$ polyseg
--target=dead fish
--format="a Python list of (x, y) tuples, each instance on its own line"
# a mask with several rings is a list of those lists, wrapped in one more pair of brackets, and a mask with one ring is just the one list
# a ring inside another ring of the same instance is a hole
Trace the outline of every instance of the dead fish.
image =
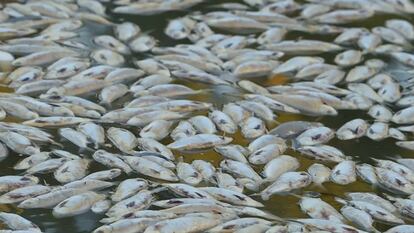
[(240, 106), (236, 104), (232, 103), (229, 103), (224, 105), (222, 110), (223, 112), (224, 113), (230, 116), (235, 123), (239, 125), (242, 122), (246, 119), (251, 115), (250, 113)]
[(330, 168), (329, 168), (324, 165), (317, 163), (315, 163), (308, 167), (307, 171), (312, 178), (312, 182), (321, 187), (323, 183), (329, 181), (330, 174), (332, 173)]
[(409, 40), (413, 40), (414, 38), (414, 29), (413, 25), (409, 22), (405, 20), (395, 19), (390, 19), (385, 22), (386, 27), (392, 29), (396, 31), (402, 35), (407, 39)]
[(232, 16), (228, 17), (218, 18), (214, 19), (214, 18), (206, 20), (206, 23), (211, 27), (231, 32), (247, 34), (252, 33), (260, 32), (264, 31), (268, 29), (267, 25), (250, 18), (235, 16)]
[(249, 155), (249, 162), (256, 165), (261, 164), (265, 164), (269, 162), (269, 161), (283, 153), (285, 151), (286, 147), (285, 145), (271, 144), (269, 144), (255, 151)]
[(154, 225), (150, 226), (145, 230), (148, 232), (162, 232), (170, 230), (175, 231), (177, 230), (181, 232), (190, 232), (205, 231), (218, 224), (221, 223), (221, 219), (218, 217), (214, 218), (210, 217), (210, 218), (195, 216), (184, 216), (173, 219), (160, 221)]
[(51, 153), (45, 152), (39, 152), (41, 153), (36, 153), (25, 158), (21, 160), (17, 163), (15, 164), (14, 169), (19, 170), (25, 170), (29, 168), (34, 165), (39, 164), (37, 163), (43, 162), (50, 158), (49, 155)]
[(121, 182), (118, 186), (116, 190), (112, 195), (111, 197), (112, 201), (117, 202), (118, 202), (127, 198), (130, 197), (138, 192), (147, 188), (149, 184), (146, 180), (138, 178), (134, 178), (136, 179), (128, 179)]
[(123, 161), (121, 155), (110, 153), (106, 151), (102, 150), (97, 150), (92, 156), (94, 160), (110, 168), (118, 168), (120, 169), (127, 174), (131, 173), (132, 169)]
[(139, 53), (147, 52), (155, 47), (157, 43), (157, 40), (153, 37), (149, 35), (141, 34), (143, 35), (139, 35), (135, 38), (130, 41), (129, 42), (129, 47), (130, 47), (132, 51)]
[(403, 132), (396, 128), (389, 128), (388, 131), (388, 136), (392, 138), (396, 139), (400, 141), (404, 141), (408, 139), (407, 138), (405, 134)]
[[(283, 95), (279, 94), (272, 94), (270, 97), (280, 102), (288, 105), (300, 111), (301, 113), (309, 115), (315, 115), (319, 116), (323, 115), (334, 116), (338, 114), (336, 110), (333, 107), (323, 103), (321, 99), (313, 97), (296, 94)], [(303, 100), (306, 99), (306, 101)]]
[(295, 41), (291, 40), (285, 40), (277, 43), (273, 43), (264, 45), (265, 48), (270, 50), (283, 52), (287, 54), (316, 54), (326, 52), (332, 52), (342, 50), (342, 47), (332, 43), (325, 42), (314, 40), (307, 40), (304, 39)]
[(217, 186), (221, 188), (229, 189), (230, 190), (239, 192), (243, 192), (244, 188), (243, 187), (234, 177), (229, 174), (218, 171), (215, 175), (215, 178), (217, 182)]
[(216, 171), (215, 167), (209, 162), (202, 160), (193, 160), (192, 165), (202, 176), (204, 181), (212, 183), (216, 183), (214, 179), (214, 174), (215, 176)]
[(235, 175), (235, 176), (244, 178), (248, 178), (256, 182), (261, 183), (262, 181), (262, 177), (257, 174), (249, 165), (244, 163), (232, 160), (224, 160), (220, 163), (220, 167), (225, 171)]
[(123, 215), (127, 214), (147, 208), (154, 198), (152, 192), (148, 190), (142, 190), (132, 196), (117, 203), (110, 208), (106, 213), (107, 216), (111, 218), (116, 218), (120, 219)]
[(157, 110), (153, 111), (150, 111), (141, 113), (136, 115), (128, 120), (127, 123), (129, 125), (143, 127), (149, 124), (153, 121), (158, 120), (164, 120), (169, 121), (178, 120), (184, 118), (186, 115), (186, 113), (181, 113), (172, 111), (164, 110)]
[(313, 146), (305, 146), (298, 148), (298, 151), (317, 160), (331, 162), (338, 163), (343, 161), (347, 159), (347, 158), (343, 153), (343, 152), (334, 147), (326, 145), (317, 145)]
[(215, 124), (220, 130), (226, 133), (233, 134), (237, 131), (238, 128), (236, 124), (231, 118), (231, 117), (226, 114), (225, 113), (218, 110), (215, 110), (209, 113), (209, 117)]
[(190, 33), (190, 32), (195, 25), (195, 21), (187, 17), (182, 17), (184, 18), (178, 18), (170, 21), (164, 31), (165, 34), (171, 38), (177, 40), (184, 39), (188, 37)]
[(303, 197), (301, 197), (299, 201), (299, 205), (302, 211), (308, 215), (312, 218), (317, 219), (321, 219), (330, 220), (334, 222), (340, 223), (344, 222), (344, 218), (342, 216), (336, 209), (326, 202), (319, 198)]
[(187, 150), (200, 149), (212, 147), (214, 146), (227, 144), (231, 142), (232, 138), (227, 137), (223, 137), (212, 134), (199, 134), (185, 138), (179, 139), (176, 141), (168, 145), (167, 147), (171, 149), (180, 150)]
[(278, 74), (292, 72), (297, 71), (309, 65), (317, 63), (323, 63), (325, 59), (318, 57), (317, 57), (297, 56), (290, 59), (276, 67), (272, 72), (274, 74)]
[(39, 182), (39, 178), (32, 176), (3, 176), (1, 177), (0, 178), (0, 191), (3, 192), (8, 192), (18, 188), (20, 188), (35, 185)]
[(191, 164), (183, 162), (182, 163), (181, 161), (177, 163), (177, 168), (176, 166), (177, 174), (178, 178), (188, 184), (193, 185), (198, 185), (202, 180), (202, 176)]
[(274, 181), (278, 178), (283, 174), (287, 172), (294, 171), (299, 168), (300, 164), (298, 160), (295, 158), (291, 156), (287, 155), (281, 155), (276, 158), (273, 159), (267, 163), (266, 164), (263, 169), (262, 173), (266, 181)]
[(320, 127), (323, 125), (320, 123), (315, 122), (297, 121), (288, 121), (290, 122), (285, 122), (272, 129), (269, 133), (276, 136), (286, 139), (288, 138), (295, 137), (301, 133), (313, 127)]
[(71, 160), (67, 161), (60, 166), (54, 173), (54, 175), (55, 179), (61, 183), (68, 183), (74, 181), (79, 180), (86, 176), (90, 161), (86, 159), (74, 159), (76, 160)]
[(283, 174), (275, 181), (275, 182), (266, 188), (260, 193), (263, 200), (268, 200), (271, 195), (280, 193), (289, 192), (295, 189), (299, 189), (308, 186), (311, 182), (311, 178), (309, 174), (305, 172), (287, 172)]
[(323, 63), (313, 63), (315, 64), (311, 64), (301, 69), (296, 73), (295, 78), (300, 79), (306, 79), (311, 77), (318, 76), (324, 73), (325, 72), (333, 70), (338, 68), (337, 66)]
[(317, 127), (306, 130), (294, 139), (297, 144), (301, 146), (309, 146), (326, 143), (327, 142), (334, 137), (334, 133), (330, 128), (324, 127)]
[(277, 117), (270, 108), (269, 108), (265, 105), (257, 102), (251, 101), (241, 101), (237, 103), (248, 111), (253, 113), (256, 117), (260, 118), (265, 121), (272, 121)]
[(138, 146), (143, 150), (158, 153), (168, 160), (169, 160), (173, 161), (175, 158), (173, 154), (170, 149), (166, 146), (155, 140), (150, 138), (138, 138)]
[(410, 150), (413, 150), (414, 148), (414, 141), (400, 141), (396, 142), (396, 145), (403, 148)]
[(160, 165), (159, 164), (152, 161), (143, 157), (129, 156), (124, 156), (125, 161), (129, 164), (132, 169), (141, 174), (152, 177), (164, 180), (174, 181), (178, 181), (178, 179), (176, 175), (171, 170)]
[(130, 90), (133, 92), (142, 90), (142, 88), (149, 88), (158, 85), (171, 83), (172, 81), (171, 77), (165, 75), (159, 74), (154, 74), (138, 80), (130, 87)]
[(340, 44), (355, 44), (361, 36), (368, 32), (368, 30), (364, 28), (347, 28), (339, 35), (334, 39), (334, 42)]
[(146, 137), (155, 139), (155, 140), (159, 141), (169, 135), (171, 126), (172, 126), (173, 122), (164, 120), (155, 120), (143, 128), (140, 132), (140, 136), (144, 138)]
[(44, 77), (46, 79), (62, 79), (70, 77), (79, 73), (80, 72), (84, 71), (86, 69), (90, 66), (90, 62), (88, 60), (71, 57), (65, 57), (61, 59), (60, 59), (51, 65), (47, 67), (47, 71)]
[(214, 187), (202, 187), (201, 190), (205, 191), (215, 198), (216, 200), (230, 203), (236, 205), (248, 206), (255, 207), (263, 207), (263, 204), (262, 204), (247, 196), (242, 193), (237, 192), (226, 189)]
[(394, 83), (387, 83), (378, 90), (378, 94), (384, 101), (388, 102), (393, 103), (397, 101), (401, 98), (402, 94), (401, 95), (400, 87), (398, 84)]
[(108, 86), (102, 89), (100, 94), (99, 97), (102, 103), (106, 104), (110, 104), (114, 101), (122, 97), (127, 94), (128, 90), (129, 91), (127, 86), (123, 84), (114, 84), (116, 85)]
[(120, 66), (125, 63), (125, 58), (120, 54), (116, 52), (112, 51), (108, 49), (100, 49), (92, 52), (91, 56), (97, 63), (112, 66)]
[(60, 128), (58, 131), (59, 135), (77, 146), (82, 149), (84, 149), (88, 147), (87, 145), (88, 143), (87, 137), (82, 133), (74, 129), (70, 128)]
[(372, 32), (380, 36), (384, 41), (399, 45), (403, 45), (404, 46), (408, 45), (409, 42), (405, 39), (405, 37), (395, 30), (384, 27), (379, 26), (377, 27), (372, 28)]
[(389, 122), (391, 119), (393, 115), (393, 114), (390, 109), (381, 105), (374, 105), (369, 109), (368, 114), (369, 115), (375, 119), (375, 120), (383, 122)]
[(33, 53), (29, 55), (22, 57), (18, 58), (11, 63), (15, 66), (25, 66), (30, 65), (35, 66), (39, 65), (40, 66), (49, 64), (54, 62), (62, 58), (70, 56), (78, 56), (79, 54), (73, 51), (67, 50), (53, 50), (49, 51), (44, 51)]
[(336, 133), (337, 138), (341, 140), (348, 140), (352, 139), (359, 138), (365, 135), (367, 131), (369, 126), (368, 126), (367, 122), (361, 119), (355, 119), (346, 123), (339, 128)]
[(183, 120), (179, 122), (176, 128), (171, 131), (170, 136), (175, 141), (179, 139), (195, 135), (196, 133), (196, 131), (191, 123), (185, 120)]
[(211, 232), (228, 232), (226, 231), (236, 232), (239, 230), (246, 228), (250, 226), (259, 224), (270, 225), (270, 221), (269, 221), (259, 218), (249, 217), (251, 218), (246, 217), (245, 218), (241, 218), (225, 222), (209, 230)]
[(388, 124), (383, 122), (374, 122), (368, 129), (366, 135), (368, 137), (373, 140), (374, 140), (378, 141), (386, 138), (389, 134), (388, 135), (389, 128)]
[(152, 95), (156, 96), (169, 97), (185, 95), (190, 95), (199, 93), (201, 91), (197, 91), (183, 85), (175, 84), (164, 84), (160, 85), (154, 86), (146, 90), (135, 94), (139, 96), (144, 95)]
[(387, 223), (402, 224), (405, 222), (399, 218), (391, 213), (387, 210), (373, 204), (367, 202), (361, 201), (356, 201), (354, 200), (348, 201), (338, 198), (334, 199), (339, 202), (350, 206), (358, 209), (364, 211), (373, 217), (373, 219), (381, 221)]
[(375, 185), (378, 183), (377, 176), (375, 170), (375, 169), (372, 165), (364, 163), (365, 164), (357, 164), (356, 166), (356, 170), (357, 174), (361, 179), (370, 184)]
[(348, 50), (339, 54), (335, 57), (335, 63), (341, 66), (352, 66), (358, 64), (362, 59), (362, 52), (357, 50)]
[(8, 78), (11, 82), (8, 87), (17, 88), (27, 83), (28, 83), (39, 80), (43, 77), (44, 73), (40, 67), (23, 66), (16, 69), (9, 74), (8, 73), (7, 80)]
[(382, 103), (383, 101), (383, 100), (371, 87), (366, 84), (358, 83), (351, 83), (349, 84), (348, 85), (348, 89), (349, 89), (357, 93), (370, 99), (379, 103)]
[(16, 214), (11, 213), (1, 212), (0, 214), (0, 218), (1, 222), (7, 226), (10, 229), (17, 232), (21, 231), (38, 232), (40, 231), (40, 229), (37, 225), (26, 219)]
[(282, 41), (285, 36), (287, 32), (287, 30), (283, 28), (274, 27), (264, 31), (259, 37), (258, 35), (257, 41), (258, 43), (264, 45), (262, 44), (274, 43)]
[(248, 146), (248, 150), (251, 152), (254, 152), (268, 145), (274, 144), (272, 145), (278, 145), (280, 149), (280, 151), (283, 151), (287, 149), (287, 146), (285, 140), (281, 138), (270, 134), (267, 134), (253, 140)]
[(350, 9), (352, 10), (337, 10), (311, 18), (314, 20), (320, 23), (339, 24), (344, 24), (352, 22), (369, 18), (374, 15), (374, 11), (367, 9), (360, 9), (356, 10)]
[(61, 202), (53, 208), (53, 216), (57, 218), (60, 218), (74, 216), (84, 213), (90, 210), (95, 203), (104, 199), (105, 195), (89, 191), (84, 193), (73, 196)]
[(46, 186), (40, 185), (30, 185), (30, 186), (18, 188), (6, 193), (1, 196), (0, 197), (0, 203), (5, 204), (7, 204), (18, 203), (30, 198), (47, 193), (51, 191), (51, 188)]
[(378, 35), (373, 33), (365, 32), (359, 38), (357, 42), (358, 46), (363, 50), (369, 52), (370, 52), (376, 49), (382, 42), (381, 37)]
[(410, 181), (409, 181), (403, 176), (398, 173), (391, 170), (376, 167), (376, 172), (378, 179), (379, 184), (388, 190), (395, 193), (412, 194), (414, 189), (414, 187)]
[(239, 145), (234, 144), (230, 144), (228, 145), (220, 146), (216, 146), (214, 149), (214, 150), (225, 158), (241, 162), (246, 163), (247, 163), (247, 161), (246, 157), (248, 154), (248, 150), (245, 148)]
[(137, 25), (133, 23), (129, 22), (124, 22), (120, 24), (119, 24), (114, 27), (114, 33), (116, 37), (120, 40), (125, 42), (130, 40), (138, 35), (141, 31), (140, 27)]
[(211, 119), (205, 116), (204, 116), (198, 115), (200, 116), (195, 116), (191, 118), (188, 120), (198, 132), (198, 133), (205, 134), (213, 134), (217, 132), (216, 126), (215, 125)]
[(84, 177), (82, 180), (86, 181), (89, 180), (94, 181), (98, 180), (100, 181), (111, 180), (121, 175), (122, 171), (121, 169), (114, 168), (114, 169), (99, 171), (92, 173)]
[(391, 121), (398, 124), (410, 124), (414, 123), (412, 116), (413, 116), (414, 112), (414, 107), (409, 107), (402, 109), (395, 113), (392, 117)]
[(131, 151), (138, 145), (138, 141), (136, 137), (129, 131), (128, 130), (119, 128), (112, 127), (107, 130), (107, 136), (110, 141), (119, 149), (124, 152), (127, 153)]
[(34, 146), (33, 145), (30, 139), (23, 135), (12, 131), (7, 131), (3, 132), (0, 132), (0, 141), (1, 141), (9, 148), (13, 151), (17, 153), (26, 154), (31, 155), (32, 153), (36, 153), (40, 152), (38, 148)]
[(347, 220), (348, 220), (360, 228), (360, 229), (368, 231), (376, 231), (374, 227), (373, 226), (373, 220), (371, 216), (366, 212), (362, 210), (349, 206), (345, 206), (341, 208), (341, 212)]
[(384, 233), (408, 233), (413, 230), (414, 230), (414, 227), (411, 225), (398, 225), (400, 226), (396, 226), (391, 228)]
[(271, 73), (275, 66), (279, 65), (279, 62), (273, 61), (247, 61), (240, 64), (234, 68), (233, 73), (236, 77), (241, 78), (242, 78), (263, 77), (268, 75)]
[(99, 35), (101, 36), (96, 36), (93, 40), (94, 43), (107, 49), (112, 50), (121, 54), (126, 54), (126, 55), (130, 54), (130, 51), (128, 47), (120, 41), (119, 41), (115, 38), (109, 35)]
[(330, 180), (337, 184), (344, 185), (352, 183), (356, 181), (356, 173), (355, 162), (351, 161), (342, 161), (333, 168), (331, 173)]
[(330, 221), (331, 220), (317, 219), (308, 218), (306, 219), (295, 219), (298, 221), (309, 226), (314, 227), (317, 229), (325, 230), (326, 231), (331, 231), (341, 233), (346, 233), (350, 231), (353, 232), (358, 233), (362, 233), (365, 231), (361, 231), (349, 225), (339, 223)]
[(87, 123), (82, 123), (78, 125), (77, 130), (84, 134), (91, 142), (95, 144), (95, 148), (96, 150), (99, 146), (104, 145), (105, 141), (105, 134), (104, 129), (103, 127), (92, 122), (85, 122)]
[(244, 137), (246, 138), (253, 139), (261, 136), (265, 134), (266, 128), (264, 121), (259, 118), (253, 117), (249, 117), (242, 122), (240, 123), (241, 131)]

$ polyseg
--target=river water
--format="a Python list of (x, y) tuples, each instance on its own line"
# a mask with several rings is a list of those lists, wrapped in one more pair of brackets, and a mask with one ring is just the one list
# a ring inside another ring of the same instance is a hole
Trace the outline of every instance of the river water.
[[(18, 213), (31, 220), (47, 233), (73, 233), (90, 232), (99, 226), (98, 221), (103, 217), (92, 213), (87, 213), (73, 218), (55, 219), (49, 210), (22, 210), (13, 205), (0, 205), (0, 211)], [(376, 142), (364, 137), (358, 140), (342, 141), (334, 139), (328, 143), (340, 149), (348, 156), (352, 156), (354, 161), (372, 163), (372, 158), (386, 158), (390, 156), (401, 156), (414, 159), (414, 153), (397, 147), (394, 138)], [(161, 15), (144, 17), (132, 16), (110, 15), (112, 22), (131, 21), (137, 23), (145, 33), (149, 33), (159, 40), (159, 46), (169, 46), (179, 43), (189, 43), (189, 41), (175, 41), (168, 38), (163, 31), (169, 20), (185, 15), (192, 11), (208, 11), (210, 5), (225, 2), (238, 2), (236, 1), (209, 1), (193, 8), (184, 11), (170, 12)], [(312, 117), (295, 114), (280, 114), (275, 122), (268, 124), (268, 130), (274, 127), (279, 123), (295, 120), (301, 120), (318, 121), (329, 127), (336, 129), (348, 121), (357, 118), (372, 120), (364, 111), (340, 111), (337, 117)], [(309, 191), (316, 191), (322, 193), (322, 199), (340, 209), (340, 205), (333, 200), (333, 196), (343, 196), (345, 192), (366, 191), (379, 192), (376, 188), (359, 180), (351, 184), (343, 186), (328, 182), (322, 187), (310, 186), (304, 190)], [(286, 196), (274, 195), (270, 200), (265, 202), (265, 209), (274, 214), (284, 218), (298, 218), (307, 216), (301, 212), (297, 204), (298, 198), (294, 196)], [(211, 87), (206, 85), (183, 82), (182, 83), (196, 89), (212, 89), (199, 95), (190, 98), (214, 103), (216, 107), (220, 108), (222, 104), (237, 100), (237, 91), (222, 87)], [(221, 158), (213, 149), (194, 153), (176, 153), (177, 157), (183, 156), (185, 161), (190, 162), (195, 159), (203, 159), (218, 165)], [(87, 28), (81, 31), (81, 38), (89, 38), (84, 42), (92, 46), (92, 36), (87, 35), (106, 33), (112, 33), (110, 29), (103, 26), (93, 25), (87, 25)], [(371, 27), (384, 24), (385, 20), (397, 17), (393, 15), (377, 15), (369, 20), (346, 26)], [(283, 84), (289, 82), (289, 77), (279, 76), (264, 78), (254, 78), (248, 79), (264, 86)], [(16, 156), (11, 156), (3, 162), (0, 170), (0, 175), (20, 174), (12, 168), (20, 158)], [(318, 39), (332, 42), (333, 37), (294, 32), (288, 34), (287, 39), (301, 38)], [(289, 150), (284, 153), (300, 159), (301, 167), (297, 170), (304, 170), (314, 162), (294, 151)], [(246, 145), (250, 142), (243, 138), (239, 132), (232, 136), (235, 144)], [(48, 175), (42, 177), (51, 185), (56, 184), (52, 177)], [(331, 63), (335, 54), (325, 54), (326, 63)], [(91, 172), (103, 169), (103, 167), (93, 162)], [(77, 149), (73, 145), (65, 144), (70, 152), (77, 153)], [(389, 226), (378, 224), (376, 226), (378, 230), (387, 230)], [(124, 98), (117, 102), (113, 107), (119, 105), (128, 100)], [(2, 87), (0, 92), (11, 92), (14, 90)], [(17, 120), (9, 117), (5, 121), (13, 122)], [(236, 95), (223, 94), (234, 91)], [(116, 179), (119, 181), (126, 178), (122, 176)], [(143, 56), (133, 55), (138, 59)], [(255, 167), (259, 171), (263, 167)], [(166, 139), (165, 143), (170, 142)]]

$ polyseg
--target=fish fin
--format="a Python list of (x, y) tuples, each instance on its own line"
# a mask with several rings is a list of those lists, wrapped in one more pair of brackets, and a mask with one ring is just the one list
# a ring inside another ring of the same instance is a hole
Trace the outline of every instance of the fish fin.
[(295, 139), (292, 139), (291, 142), (291, 149), (295, 150), (295, 151), (301, 147), (300, 143)]
[(395, 161), (399, 159), (400, 159), (404, 158), (399, 154), (395, 154), (397, 155), (391, 155), (393, 156), (389, 155), (384, 158), (386, 158), (390, 160)]
[(337, 201), (337, 202), (345, 205), (349, 202), (346, 200), (338, 197), (334, 197), (335, 201)]
[(299, 199), (300, 199), (303, 197), (299, 195), (294, 193), (290, 193), (287, 195), (295, 197)]
[(100, 222), (105, 224), (109, 224), (114, 222), (118, 220), (117, 219), (113, 217), (107, 217), (109, 218), (104, 218), (99, 221)]
[(303, 194), (303, 196), (317, 198), (321, 197), (321, 193), (314, 191), (304, 191)]
[(250, 197), (255, 197), (259, 196), (260, 198), (261, 194), (262, 193), (255, 193), (247, 195)]
[(383, 196), (387, 199), (393, 202), (397, 200), (397, 199), (389, 195), (390, 194), (383, 193)]
[(152, 194), (162, 192), (168, 190), (168, 189), (169, 188), (165, 187), (161, 186), (163, 187), (158, 187), (151, 190), (151, 192)]

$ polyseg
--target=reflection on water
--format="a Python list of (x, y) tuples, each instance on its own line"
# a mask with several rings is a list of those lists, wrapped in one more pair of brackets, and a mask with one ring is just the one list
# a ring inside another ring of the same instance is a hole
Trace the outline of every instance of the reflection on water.
[[(91, 213), (87, 213), (73, 218), (56, 219), (52, 216), (51, 211), (39, 210), (20, 210), (11, 205), (0, 205), (0, 211), (19, 213), (31, 220), (48, 233), (79, 232), (90, 232), (97, 227), (97, 221), (103, 217)], [(386, 158), (390, 156), (401, 155), (414, 158), (414, 153), (395, 146), (392, 138), (377, 143), (365, 137), (361, 139), (348, 141), (332, 140), (330, 144), (344, 151), (346, 155), (354, 157), (355, 161), (372, 163), (372, 158)], [(116, 15), (111, 16), (115, 22), (132, 21), (140, 25), (143, 31), (149, 33), (158, 39), (160, 46), (174, 45), (176, 42), (169, 39), (162, 33), (168, 20), (187, 14), (188, 10), (180, 12), (171, 12), (157, 16), (141, 17), (127, 17)], [(219, 109), (225, 103), (234, 101), (239, 99), (239, 90), (226, 86), (211, 87), (203, 84), (183, 82), (176, 82), (187, 85), (195, 89), (207, 89), (198, 95), (189, 97), (190, 99), (211, 102)], [(294, 114), (280, 114), (275, 122), (268, 122), (268, 129), (275, 127), (278, 123), (295, 120), (306, 120), (323, 122), (327, 127), (337, 128), (347, 121), (357, 118), (369, 119), (365, 112), (351, 111), (340, 111), (338, 117), (311, 117)], [(376, 191), (376, 187), (372, 187), (361, 181), (358, 181), (349, 185), (343, 186), (332, 183), (326, 183), (323, 187), (311, 186), (304, 190), (322, 192), (322, 198), (335, 207), (341, 208), (333, 199), (334, 196), (343, 196), (345, 192), (364, 191)], [(281, 217), (306, 217), (297, 206), (298, 198), (293, 195), (280, 196), (275, 194), (270, 200), (265, 202), (267, 210)], [(222, 158), (213, 150), (207, 150), (189, 153), (176, 153), (176, 157), (183, 157), (185, 161), (190, 162), (197, 159), (207, 160), (217, 166)], [(87, 24), (81, 31), (82, 36), (90, 37), (90, 40), (83, 42), (93, 47), (91, 35), (97, 33), (112, 33), (108, 27)], [(267, 78), (254, 78), (250, 80), (265, 86), (277, 85), (287, 83), (290, 78), (278, 75)], [(13, 155), (3, 162), (0, 171), (0, 175), (19, 174), (11, 167), (20, 159), (18, 155)], [(371, 27), (375, 25), (382, 25), (384, 21), (392, 17), (388, 15), (379, 15), (353, 26), (366, 27)], [(307, 38), (325, 40), (330, 40), (334, 38), (294, 32), (288, 34), (288, 39)], [(300, 159), (301, 166), (300, 170), (304, 170), (315, 162), (289, 149), (286, 153)], [(232, 136), (235, 144), (248, 145), (249, 141), (243, 138), (239, 132)], [(208, 4), (220, 3), (225, 1), (216, 0), (196, 7), (191, 10), (204, 10)], [(94, 162), (90, 169), (93, 173), (104, 168)], [(57, 184), (49, 175), (43, 177), (51, 185)], [(70, 152), (77, 153), (77, 147), (65, 144)], [(8, 88), (0, 86), (0, 93), (13, 92)], [(121, 106), (126, 99), (124, 97), (111, 107)], [(323, 57), (330, 63), (334, 55), (327, 54)], [(4, 121), (13, 122), (17, 120), (12, 117), (7, 117)], [(386, 230), (387, 226), (375, 225), (380, 230)], [(257, 171), (261, 170), (263, 166), (256, 166)], [(116, 180), (119, 181), (126, 177), (121, 176)], [(164, 143), (171, 142), (167, 138)], [(140, 55), (134, 56), (141, 59)], [(332, 168), (334, 164), (328, 166)]]

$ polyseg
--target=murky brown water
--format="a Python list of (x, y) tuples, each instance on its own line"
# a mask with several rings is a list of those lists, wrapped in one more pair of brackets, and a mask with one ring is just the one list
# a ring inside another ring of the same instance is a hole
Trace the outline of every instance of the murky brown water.
[[(90, 232), (98, 226), (98, 221), (103, 217), (90, 213), (72, 218), (55, 219), (49, 210), (21, 210), (12, 205), (0, 205), (0, 211), (19, 213), (31, 220), (38, 225), (46, 232), (50, 233), (77, 232)], [(366, 138), (358, 140), (344, 141), (332, 140), (329, 144), (343, 150), (346, 155), (354, 157), (355, 161), (372, 163), (371, 158), (384, 158), (399, 155), (406, 157), (414, 158), (414, 153), (395, 146), (392, 138), (380, 142), (376, 142)], [(187, 14), (189, 11), (172, 12), (156, 16), (142, 17), (125, 17), (118, 15), (112, 15), (112, 20), (117, 22), (126, 21), (132, 21), (136, 23), (144, 30), (159, 39), (161, 47), (177, 44), (162, 33), (168, 20)], [(274, 127), (279, 123), (295, 120), (302, 120), (319, 121), (329, 127), (336, 129), (351, 119), (360, 118), (371, 120), (365, 112), (355, 111), (340, 111), (337, 117), (311, 117), (294, 114), (280, 114), (276, 122), (268, 123), (268, 130)], [(379, 192), (374, 188), (359, 180), (352, 184), (344, 186), (328, 183), (323, 187), (311, 186), (304, 190), (322, 192), (322, 199), (336, 207), (341, 207), (333, 200), (333, 196), (343, 196), (345, 192), (364, 191)], [(194, 84), (186, 82), (181, 82), (195, 89), (208, 89), (208, 91), (190, 98), (214, 103), (219, 109), (223, 103), (237, 100), (237, 91), (227, 87), (213, 87), (201, 84)], [(265, 202), (267, 210), (281, 217), (289, 218), (308, 217), (300, 211), (297, 204), (298, 198), (294, 196), (284, 196), (274, 195), (269, 201)], [(195, 153), (176, 153), (177, 158), (182, 156), (188, 162), (197, 159), (205, 159), (218, 166), (221, 158), (213, 149)], [(251, 80), (265, 86), (287, 83), (290, 78), (282, 76), (273, 76), (275, 77), (250, 79)], [(351, 26), (370, 27), (383, 24), (385, 20), (397, 17), (389, 15), (378, 15), (370, 19)], [(2, 162), (0, 171), (0, 175), (19, 174), (11, 168), (20, 158), (15, 155)], [(330, 41), (335, 37), (314, 35), (303, 33), (291, 32), (286, 39), (309, 38)], [(300, 170), (306, 170), (314, 161), (307, 158), (289, 149), (286, 153), (299, 159), (302, 165)], [(243, 138), (239, 132), (232, 136), (237, 144), (246, 145), (250, 142)], [(190, 10), (200, 10), (205, 11), (209, 4), (224, 2), (238, 2), (236, 1), (224, 1), (216, 0), (196, 7)], [(110, 29), (103, 27), (93, 27), (93, 33), (111, 33)], [(91, 173), (105, 168), (95, 163), (91, 167)], [(51, 185), (56, 184), (51, 176), (47, 175), (42, 177)], [(77, 153), (77, 148), (68, 144), (64, 144), (70, 152)], [(334, 54), (326, 54), (322, 57), (327, 58), (327, 63), (331, 63)], [(12, 92), (13, 90), (0, 85), (0, 92)], [(389, 228), (389, 226), (376, 224), (377, 229), (382, 230)], [(86, 37), (90, 34), (89, 30), (82, 30), (81, 34)], [(15, 122), (16, 118), (8, 117), (4, 121)], [(120, 105), (127, 97), (114, 104)], [(256, 169), (260, 171), (263, 167), (257, 165)], [(126, 177), (118, 177), (118, 182)], [(91, 38), (86, 42), (91, 45)], [(180, 43), (187, 43), (187, 41), (180, 41)], [(137, 133), (136, 128), (131, 131)], [(142, 57), (136, 55), (138, 59)], [(168, 138), (165, 143), (169, 142)]]

